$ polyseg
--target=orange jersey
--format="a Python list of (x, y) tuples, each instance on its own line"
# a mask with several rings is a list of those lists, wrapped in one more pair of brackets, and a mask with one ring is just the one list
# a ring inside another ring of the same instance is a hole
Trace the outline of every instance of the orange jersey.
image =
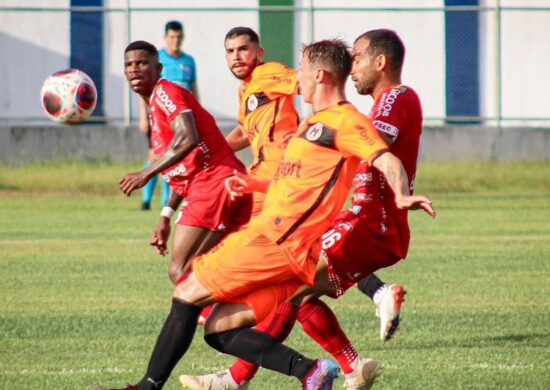
[(289, 142), (278, 170), (266, 196), (264, 207), (259, 216), (252, 220), (250, 227), (257, 229), (272, 241), (284, 246), (289, 251), (292, 270), (306, 283), (313, 283), (316, 265), (316, 256), (307, 256), (310, 246), (324, 233), (345, 203), (360, 161), (364, 160), (371, 164), (377, 157), (388, 149), (368, 118), (362, 114), (349, 102), (342, 102), (319, 112), (301, 123), (295, 135)]
[(299, 118), (294, 106), (294, 99), (297, 89), (296, 71), (277, 62), (272, 62), (256, 66), (250, 79), (243, 84), (240, 90), (239, 122), (248, 138), (254, 158), (253, 164), (250, 168), (250, 173), (262, 180), (271, 179), (275, 174), (284, 152), (283, 141), (295, 133), (299, 122)]

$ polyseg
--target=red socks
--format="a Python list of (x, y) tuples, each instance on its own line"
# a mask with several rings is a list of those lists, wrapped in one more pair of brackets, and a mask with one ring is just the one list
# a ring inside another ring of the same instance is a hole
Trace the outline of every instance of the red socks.
[[(284, 341), (290, 333), (296, 320), (298, 309), (298, 307), (290, 303), (284, 303), (278, 307), (276, 311), (265, 320), (256, 326), (255, 329), (267, 334), (277, 341)], [(238, 359), (229, 370), (235, 382), (239, 385), (252, 379), (258, 370), (257, 366), (244, 360)]]
[(315, 299), (300, 306), (298, 314), (298, 320), (301, 324), (305, 332), (336, 359), (345, 374), (349, 374), (354, 371), (353, 365), (356, 361), (358, 357), (357, 352), (340, 326), (336, 317), (332, 311), (325, 303), (318, 299)]

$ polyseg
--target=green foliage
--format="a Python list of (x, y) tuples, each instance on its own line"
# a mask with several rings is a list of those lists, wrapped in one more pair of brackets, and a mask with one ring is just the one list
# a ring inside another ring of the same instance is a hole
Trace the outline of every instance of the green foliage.
[[(361, 354), (381, 360), (387, 367), (376, 389), (550, 389), (550, 210), (550, 169), (547, 164), (426, 164), (419, 173), (418, 192), (432, 196), (439, 213), (435, 222), (418, 212), (411, 214), (413, 238), (409, 259), (379, 274), (386, 281), (403, 283), (407, 289), (403, 327), (396, 339), (385, 344), (378, 340), (378, 323), (372, 303), (354, 289), (339, 301), (328, 300)], [(168, 259), (158, 257), (147, 244), (159, 212), (139, 212), (139, 196), (128, 199), (116, 191), (116, 181), (128, 170), (140, 169), (138, 165), (128, 167), (98, 163), (94, 165), (70, 164), (0, 168), (0, 275), (0, 389), (86, 389), (97, 385), (118, 386), (139, 380), (145, 368), (154, 342), (169, 308), (172, 288), (167, 276)], [(233, 360), (206, 347), (200, 328), (191, 350), (177, 368), (166, 390), (179, 389), (176, 377), (182, 373), (205, 373), (228, 367)], [(296, 380), (262, 370), (251, 389), (285, 389), (300, 388)], [(296, 327), (289, 344), (310, 357), (327, 356)], [(340, 378), (334, 388), (339, 388), (344, 381)]]

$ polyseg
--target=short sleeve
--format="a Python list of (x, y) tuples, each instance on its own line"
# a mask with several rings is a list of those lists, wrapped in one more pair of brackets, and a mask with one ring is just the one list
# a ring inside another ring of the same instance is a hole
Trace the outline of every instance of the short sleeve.
[(336, 135), (336, 148), (346, 155), (351, 155), (359, 157), (370, 165), (379, 156), (388, 150), (388, 146), (381, 137), (367, 118), (363, 116), (356, 116), (345, 120)]
[(273, 97), (276, 95), (292, 95), (297, 93), (297, 72), (293, 69), (278, 63), (267, 63), (258, 67), (257, 67), (253, 76), (253, 84), (249, 90), (250, 93), (262, 92), (269, 96)]
[(405, 128), (407, 119), (406, 102), (407, 96), (405, 96), (406, 88), (393, 88), (384, 92), (373, 109), (371, 117), (373, 124), (377, 131), (382, 133), (394, 142), (398, 137), (401, 129)]
[(191, 111), (191, 105), (188, 103), (191, 98), (191, 93), (174, 83), (168, 82), (162, 82), (162, 84), (157, 87), (155, 91), (155, 102), (164, 113), (169, 121), (171, 121), (181, 113), (185, 111)]

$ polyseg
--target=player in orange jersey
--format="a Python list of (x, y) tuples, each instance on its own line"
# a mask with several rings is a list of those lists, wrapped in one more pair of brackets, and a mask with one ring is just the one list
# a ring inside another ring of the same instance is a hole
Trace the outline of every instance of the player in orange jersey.
[[(386, 340), (397, 328), (403, 289), (398, 285), (385, 286), (374, 274), (365, 278), (375, 270), (392, 265), (407, 255), (410, 237), (406, 211), (400, 210), (394, 205), (394, 194), (377, 168), (362, 162), (354, 180), (354, 190), (351, 209), (341, 212), (321, 238), (323, 248), (321, 265), (325, 264), (318, 275), (318, 281), (329, 281), (321, 291), (336, 299), (359, 280), (360, 288), (366, 288), (370, 296), (374, 298), (381, 320), (381, 337)], [(419, 99), (413, 89), (401, 84), (401, 71), (404, 58), (405, 48), (397, 34), (389, 29), (371, 30), (357, 38), (353, 49), (354, 59), (352, 78), (360, 95), (372, 95), (375, 101), (370, 117), (379, 133), (390, 146), (390, 150), (401, 160), (409, 178), (409, 185), (412, 193), (414, 185), (422, 124), (422, 111)], [(322, 301), (313, 296), (298, 308), (297, 317), (304, 331), (336, 359), (346, 375), (346, 389), (361, 389), (368, 388), (377, 375), (377, 362), (361, 359), (346, 336), (332, 312)], [(258, 369), (247, 362), (237, 361), (231, 368), (217, 373), (198, 376), (182, 375), (179, 380), (192, 390), (207, 388), (212, 390), (227, 389), (246, 389)], [(275, 338), (282, 339), (290, 332), (294, 319), (287, 314), (292, 308), (284, 305), (277, 311), (278, 317), (269, 321), (269, 325), (264, 327), (266, 333)], [(376, 295), (382, 295), (381, 302), (377, 302)]]
[[(214, 302), (219, 302), (205, 325), (205, 340), (215, 348), (266, 368), (297, 377), (306, 389), (329, 389), (336, 374), (336, 366), (332, 362), (311, 360), (262, 333), (250, 328), (265, 318), (278, 306), (314, 284), (320, 249), (314, 245), (344, 204), (360, 160), (375, 166), (383, 173), (394, 192), (396, 205), (401, 209), (423, 209), (431, 215), (435, 213), (428, 198), (409, 194), (407, 174), (399, 160), (391, 153), (368, 119), (346, 100), (344, 88), (352, 60), (346, 44), (338, 40), (315, 42), (305, 48), (298, 80), (305, 101), (312, 104), (316, 113), (301, 124), (296, 134), (289, 142), (275, 178), (268, 189), (264, 206), (260, 214), (241, 230), (230, 235), (209, 253), (193, 260), (193, 271), (176, 286), (171, 310), (157, 341), (145, 376), (134, 389), (161, 389), (175, 365), (187, 350), (193, 338), (201, 308)], [(260, 189), (266, 189), (267, 184), (248, 177)]]
[[(224, 40), (227, 64), (233, 75), (240, 80), (239, 95), (238, 125), (226, 138), (232, 149), (238, 151), (250, 146), (254, 161), (248, 168), (248, 173), (259, 180), (269, 180), (274, 177), (284, 152), (285, 143), (296, 131), (299, 120), (294, 104), (297, 88), (296, 71), (280, 63), (275, 62), (263, 63), (264, 50), (261, 46), (258, 34), (249, 27), (235, 27), (228, 31)], [(266, 194), (258, 192), (253, 195), (252, 217), (260, 213)], [(203, 325), (213, 307), (206, 307), (199, 318), (199, 324)]]
[[(299, 122), (299, 118), (294, 105), (294, 101), (297, 91), (296, 71), (280, 63), (274, 62), (263, 63), (264, 50), (260, 45), (259, 37), (255, 31), (247, 27), (234, 27), (226, 34), (224, 42), (228, 67), (236, 78), (242, 81), (239, 90), (239, 102), (238, 125), (227, 137), (228, 142), (235, 152), (250, 146), (253, 157), (253, 163), (248, 169), (249, 174), (260, 180), (269, 180), (274, 177), (284, 152), (285, 141), (296, 131)], [(253, 216), (258, 214), (262, 208), (265, 195), (261, 193), (254, 193), (254, 199)]]

